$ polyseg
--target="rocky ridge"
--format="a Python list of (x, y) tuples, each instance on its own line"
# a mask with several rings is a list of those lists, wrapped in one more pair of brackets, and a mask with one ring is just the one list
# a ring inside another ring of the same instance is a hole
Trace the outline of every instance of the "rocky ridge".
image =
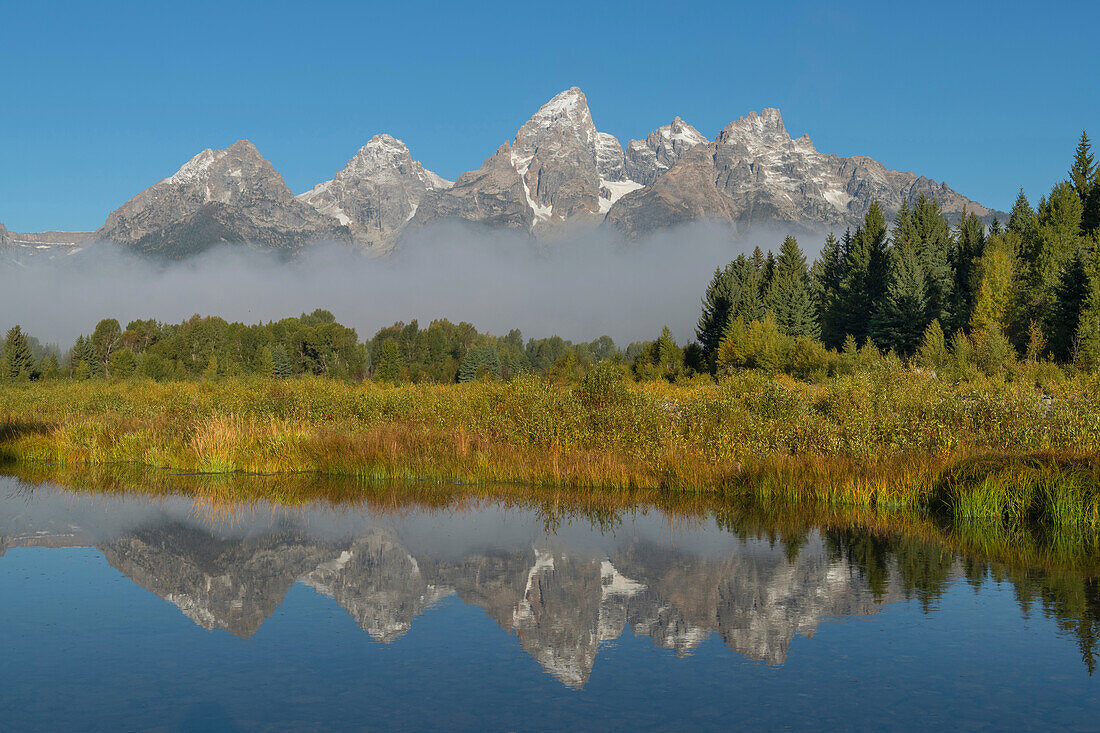
[(616, 137), (596, 130), (585, 95), (579, 88), (573, 87), (557, 95), (538, 110), (517, 132), (512, 141), (503, 145), (477, 170), (460, 176), (451, 188), (428, 198), (413, 221), (418, 225), (449, 217), (543, 233), (567, 222), (598, 223), (619, 197), (642, 186), (627, 176), (623, 150)]
[(878, 200), (890, 218), (907, 202), (914, 203), (921, 194), (937, 200), (946, 214), (956, 218), (965, 209), (983, 217), (996, 213), (940, 184), (914, 174), (886, 169), (881, 163), (865, 156), (843, 157), (818, 152), (807, 134), (792, 140), (777, 109), (765, 109), (762, 114), (752, 113), (728, 124), (714, 142), (698, 143), (684, 150), (677, 161), (645, 188), (623, 198), (608, 214), (608, 222), (629, 235), (637, 235), (679, 224), (705, 219), (729, 223), (737, 230), (760, 224), (778, 224), (798, 231), (857, 227), (873, 201)]
[(33, 259), (54, 259), (75, 254), (81, 251), (85, 245), (93, 240), (94, 234), (90, 232), (73, 232), (53, 231), (26, 233), (10, 231), (0, 222), (0, 260), (21, 264)]
[(294, 249), (311, 240), (348, 238), (348, 229), (294, 197), (280, 175), (249, 141), (241, 140), (224, 150), (206, 149), (187, 162), (174, 174), (140, 193), (111, 214), (95, 235), (98, 239), (116, 242), (143, 253), (172, 259), (194, 254), (219, 243), (246, 243), (276, 250)]
[(403, 142), (386, 134), (375, 135), (331, 180), (319, 184), (309, 191), (297, 196), (298, 200), (335, 219), (337, 224), (348, 228), (354, 240), (365, 247), (386, 250), (391, 249), (398, 236), (414, 215), (427, 192), (448, 190), (453, 184), (425, 168), (412, 158), (410, 152)]
[[(567, 226), (610, 226), (631, 237), (699, 220), (722, 222), (739, 231), (766, 224), (795, 232), (837, 230), (857, 226), (874, 199), (880, 201), (889, 219), (904, 204), (922, 195), (937, 199), (948, 217), (956, 220), (964, 209), (988, 219), (997, 214), (940, 183), (916, 174), (892, 170), (866, 156), (843, 157), (819, 152), (806, 134), (793, 140), (776, 108), (755, 112), (729, 123), (713, 141), (679, 117), (623, 147), (617, 138), (596, 128), (585, 94), (575, 86), (551, 98), (477, 169), (461, 174), (453, 184), (421, 165), (401, 140), (387, 134), (376, 134), (330, 179), (295, 197), (271, 164), (246, 140), (222, 150), (206, 149), (169, 176), (114, 210), (94, 236), (146, 254), (173, 259), (185, 257), (220, 243), (244, 243), (267, 250), (290, 251), (323, 239), (352, 242), (375, 254), (393, 251), (408, 228), (445, 220), (458, 220), (550, 237)], [(0, 232), (0, 247), (11, 252), (13, 235)]]

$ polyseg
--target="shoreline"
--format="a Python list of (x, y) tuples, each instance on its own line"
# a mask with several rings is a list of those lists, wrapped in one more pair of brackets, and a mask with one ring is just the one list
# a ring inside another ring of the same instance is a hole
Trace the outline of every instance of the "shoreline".
[(857, 375), (815, 384), (747, 372), (716, 385), (615, 382), (602, 395), (536, 378), (457, 385), (390, 386), (315, 379), (153, 383), (149, 381), (31, 383), (0, 390), (0, 461), (10, 464), (53, 464), (68, 468), (127, 465), (201, 474), (318, 474), (372, 481), (460, 483), (478, 486), (511, 483), (597, 494), (649, 490), (835, 505), (943, 512), (960, 518), (997, 517), (1010, 522), (1033, 519), (1100, 527), (1100, 413), (1089, 389), (1069, 390), (1055, 401), (1037, 390), (1009, 384), (949, 385), (905, 370), (901, 374)]

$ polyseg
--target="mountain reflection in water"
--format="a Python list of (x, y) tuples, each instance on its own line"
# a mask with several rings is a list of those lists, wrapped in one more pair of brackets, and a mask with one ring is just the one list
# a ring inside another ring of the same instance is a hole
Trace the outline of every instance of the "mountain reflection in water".
[(1100, 708), (1093, 668), (1100, 613), (1095, 532), (942, 523), (925, 516), (818, 507), (741, 505), (713, 497), (662, 492), (597, 494), (503, 486), (480, 490), (436, 485), (375, 486), (313, 477), (235, 477), (70, 475), (61, 490), (38, 470), (22, 478), (0, 477), (0, 730), (89, 729), (487, 729), (726, 728), (732, 719), (747, 728), (1091, 727)]
[(390, 644), (408, 631), (419, 615), (450, 594), (478, 607), (519, 641), (544, 669), (572, 688), (586, 684), (600, 644), (616, 639), (628, 628), (679, 654), (688, 654), (714, 632), (736, 653), (780, 665), (795, 634), (811, 635), (824, 616), (875, 613), (884, 602), (901, 596), (895, 584), (876, 596), (856, 567), (814, 535), (792, 559), (766, 541), (741, 541), (719, 533), (720, 542), (707, 542), (714, 527), (700, 527), (675, 541), (659, 518), (634, 523), (632, 532), (590, 536), (568, 531), (546, 537), (533, 516), (486, 507), (461, 518), (479, 525), (512, 522), (529, 530), (494, 539), (480, 534), (451, 533), (445, 548), (427, 538), (418, 517), (365, 516), (351, 530), (341, 518), (298, 512), (225, 528), (196, 520), (186, 502), (173, 500), (153, 505), (115, 505), (106, 514), (96, 499), (68, 500), (46, 525), (5, 510), (0, 548), (27, 546), (96, 546), (113, 568), (175, 606), (198, 625), (248, 638), (274, 613), (293, 584), (300, 582), (333, 599), (376, 641)]
[[(201, 506), (179, 497), (148, 499), (69, 493), (49, 487), (33, 488), (5, 477), (0, 495), (0, 554), (14, 547), (94, 547), (124, 576), (175, 606), (196, 625), (246, 638), (256, 633), (298, 582), (338, 603), (373, 640), (387, 644), (399, 641), (425, 612), (450, 595), (479, 608), (564, 686), (581, 689), (589, 681), (600, 647), (629, 631), (679, 655), (689, 655), (712, 634), (740, 656), (782, 666), (795, 635), (812, 636), (823, 619), (876, 614), (898, 599), (917, 597), (927, 609), (952, 579), (1006, 579), (1013, 571), (958, 555), (933, 542), (834, 528), (813, 528), (782, 534), (721, 524), (715, 516), (680, 518), (667, 512), (637, 510), (610, 523), (553, 520), (538, 510), (481, 501), (454, 509), (380, 511), (326, 506), (286, 509), (259, 503), (211, 516)], [(1036, 603), (1077, 636), (1090, 674), (1100, 605), (1095, 580), (1082, 574), (1060, 598), (1057, 579), (1020, 570), (1012, 578), (1025, 613)]]

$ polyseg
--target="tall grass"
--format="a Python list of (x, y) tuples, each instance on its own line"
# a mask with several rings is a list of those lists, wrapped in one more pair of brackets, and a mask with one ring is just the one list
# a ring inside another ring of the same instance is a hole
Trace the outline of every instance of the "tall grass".
[(731, 495), (751, 494), (762, 500), (806, 499), (822, 504), (948, 510), (959, 517), (1038, 518), (1095, 525), (1099, 522), (1097, 457), (1100, 453), (1100, 389), (1085, 377), (1060, 383), (1055, 394), (1043, 394), (1033, 385), (992, 380), (955, 385), (903, 369), (847, 376), (816, 384), (747, 372), (714, 384), (677, 385), (610, 380), (573, 387), (535, 378), (456, 385), (406, 385), (350, 384), (320, 379), (189, 382), (58, 382), (8, 386), (0, 391), (0, 458), (76, 467), (131, 464), (203, 473), (323, 473), (372, 479), (478, 483), (519, 482), (532, 485), (607, 490), (658, 489)]

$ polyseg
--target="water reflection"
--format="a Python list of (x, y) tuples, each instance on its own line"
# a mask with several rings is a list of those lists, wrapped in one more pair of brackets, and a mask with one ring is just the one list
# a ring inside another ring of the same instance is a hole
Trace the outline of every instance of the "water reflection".
[(581, 517), (538, 503), (476, 501), (457, 508), (344, 509), (322, 504), (286, 509), (260, 503), (221, 512), (180, 497), (133, 498), (80, 494), (0, 478), (0, 554), (17, 547), (96, 547), (113, 568), (174, 606), (196, 625), (249, 638), (274, 614), (293, 585), (300, 583), (335, 602), (374, 640), (388, 645), (402, 638), (423, 615), (448, 596), (479, 608), (564, 686), (580, 689), (587, 685), (601, 647), (628, 632), (685, 656), (714, 634), (736, 654), (771, 665), (784, 665), (796, 635), (811, 637), (825, 619), (876, 614), (900, 599), (915, 599), (930, 612), (951, 583), (1012, 583), (1022, 612), (1049, 615), (1077, 639), (1089, 674), (1093, 671), (1100, 607), (1100, 589), (1088, 568), (1019, 566), (980, 559), (927, 532), (830, 525), (709, 512), (680, 516), (673, 511), (589, 511)]

